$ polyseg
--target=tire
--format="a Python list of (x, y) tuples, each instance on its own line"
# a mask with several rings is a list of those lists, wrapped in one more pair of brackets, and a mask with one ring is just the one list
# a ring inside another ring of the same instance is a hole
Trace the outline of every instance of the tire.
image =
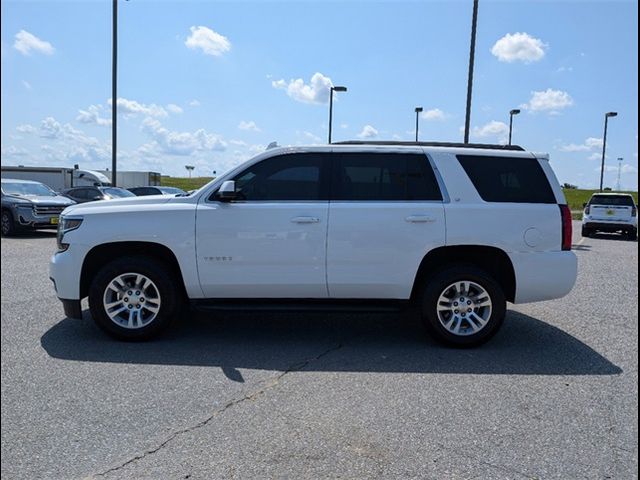
[(583, 226), (582, 229), (581, 233), (582, 237), (590, 237), (593, 233), (593, 231), (592, 230), (588, 228)]
[[(439, 341), (450, 346), (467, 348), (481, 345), (495, 335), (503, 323), (506, 312), (506, 297), (500, 285), (485, 271), (472, 265), (456, 265), (439, 272), (426, 281), (422, 299), (422, 320), (428, 331)], [(439, 305), (450, 304), (451, 310), (438, 309)], [(451, 298), (451, 302), (441, 302), (442, 298)], [(464, 312), (465, 308), (472, 309), (472, 313)], [(491, 305), (484, 305), (487, 297)], [(466, 287), (459, 288), (464, 282)], [(458, 332), (454, 333), (457, 324)], [(462, 305), (459, 300), (463, 299)]]
[(14, 235), (18, 232), (18, 228), (15, 222), (15, 220), (11, 212), (7, 209), (3, 209), (1, 213), (1, 233), (3, 237), (6, 237)]
[(95, 322), (103, 331), (120, 340), (131, 341), (147, 340), (157, 336), (170, 325), (176, 316), (181, 297), (175, 279), (166, 266), (157, 260), (142, 256), (131, 256), (114, 260), (103, 267), (94, 278), (89, 288), (89, 305), (91, 314)]

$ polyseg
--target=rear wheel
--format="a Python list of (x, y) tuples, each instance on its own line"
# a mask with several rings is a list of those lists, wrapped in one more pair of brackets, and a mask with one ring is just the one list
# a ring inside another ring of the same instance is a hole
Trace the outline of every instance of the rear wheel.
[(111, 262), (101, 269), (90, 286), (89, 295), (89, 305), (93, 319), (100, 328), (109, 334), (121, 340), (145, 340), (156, 336), (173, 321), (179, 301), (179, 294), (169, 270), (162, 264), (155, 260), (145, 257), (125, 257)]
[(506, 313), (506, 300), (504, 292), (497, 282), (486, 272), (474, 266), (459, 265), (443, 270), (428, 280), (424, 290), (422, 308), (423, 323), (436, 339), (450, 345), (460, 347), (472, 347), (482, 344), (495, 335), (502, 324)]

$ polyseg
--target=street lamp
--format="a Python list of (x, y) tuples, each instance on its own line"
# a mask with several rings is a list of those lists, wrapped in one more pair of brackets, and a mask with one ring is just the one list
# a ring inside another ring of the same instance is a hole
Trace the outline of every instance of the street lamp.
[(423, 110), (423, 107), (415, 107), (416, 118), (415, 137), (415, 141), (418, 142), (419, 126), (419, 112), (420, 114)]
[(604, 191), (603, 190), (603, 186), (604, 168), (605, 164), (606, 146), (607, 137), (608, 121), (609, 117), (615, 117), (619, 114), (616, 112), (609, 112), (605, 114), (604, 133), (603, 139), (602, 160), (601, 164), (600, 183), (600, 192)]
[(334, 92), (346, 92), (347, 88), (343, 86), (333, 86), (330, 88), (329, 115), (328, 141), (330, 145), (332, 142), (332, 130), (333, 100), (333, 96)]
[(468, 74), (466, 109), (465, 121), (464, 140), (464, 144), (469, 143), (471, 112), (473, 78), (475, 54), (476, 34), (477, 28), (478, 6), (478, 0), (474, 0), (473, 5), (472, 24), (470, 50)]
[(112, 147), (112, 163), (111, 182), (112, 186), (116, 187), (117, 169), (117, 94), (117, 24), (118, 0), (113, 0), (112, 5), (113, 8), (112, 13)]
[(521, 109), (513, 109), (508, 113), (510, 114), (509, 133), (508, 141), (508, 145), (512, 145), (512, 136), (513, 120), (513, 116), (521, 113)]

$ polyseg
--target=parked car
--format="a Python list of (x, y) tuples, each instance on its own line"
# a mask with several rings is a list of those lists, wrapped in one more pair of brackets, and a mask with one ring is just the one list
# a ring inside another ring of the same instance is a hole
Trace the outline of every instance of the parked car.
[(74, 201), (58, 194), (44, 184), (33, 181), (1, 178), (1, 231), (3, 236), (10, 236), (22, 230), (44, 228), (57, 228), (60, 213), (67, 207), (75, 203)]
[(582, 237), (588, 237), (597, 232), (609, 232), (625, 234), (630, 240), (637, 240), (638, 229), (637, 206), (632, 195), (628, 194), (612, 193), (597, 193), (592, 196), (589, 202), (584, 205), (584, 210), (582, 224)]
[(184, 195), (187, 193), (183, 190), (175, 187), (159, 186), (144, 186), (142, 187), (137, 187), (129, 188), (128, 190), (137, 196), (164, 195)]
[(95, 186), (91, 187), (77, 187), (68, 189), (63, 191), (63, 195), (64, 195), (78, 203), (82, 203), (101, 200), (110, 200), (116, 198), (135, 197), (134, 194), (125, 189), (117, 187), (106, 187)]
[(154, 197), (79, 205), (65, 211), (58, 231), (58, 252), (51, 258), (50, 273), (68, 318), (81, 318), (80, 300), (88, 296), (91, 315), (100, 328), (120, 339), (147, 339), (160, 333), (183, 309), (183, 300), (200, 309), (258, 308), (385, 309), (417, 305), (427, 328), (440, 340), (458, 346), (479, 345), (497, 332), (505, 317), (507, 302), (524, 303), (561, 298), (574, 287), (578, 262), (572, 250), (572, 216), (547, 157), (533, 154), (518, 147), (384, 143), (358, 143), (269, 149), (186, 197)]

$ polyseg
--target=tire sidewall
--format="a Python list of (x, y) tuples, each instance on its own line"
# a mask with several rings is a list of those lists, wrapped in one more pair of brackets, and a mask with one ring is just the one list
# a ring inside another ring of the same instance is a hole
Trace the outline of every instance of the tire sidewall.
[[(96, 324), (104, 331), (118, 339), (127, 341), (146, 340), (156, 336), (170, 325), (175, 316), (179, 296), (168, 269), (157, 261), (146, 257), (127, 257), (110, 262), (101, 269), (92, 282), (89, 291), (89, 305), (92, 316)], [(146, 276), (155, 283), (161, 298), (161, 307), (155, 319), (150, 323), (139, 329), (128, 329), (120, 326), (113, 322), (106, 312), (103, 305), (103, 298), (105, 290), (111, 281), (119, 275), (125, 273), (139, 273)]]
[(5, 227), (2, 227), (1, 232), (2, 236), (9, 236), (14, 235), (16, 231), (15, 220), (12, 214), (9, 210), (5, 209), (3, 209), (1, 213), (2, 217), (2, 221), (4, 225), (4, 220), (5, 216), (7, 216), (9, 221), (9, 227), (7, 231), (5, 233), (4, 228)]
[[(477, 346), (487, 341), (497, 333), (503, 322), (506, 312), (506, 300), (504, 292), (497, 282), (487, 273), (477, 267), (460, 265), (440, 271), (428, 280), (424, 289), (422, 305), (422, 316), (424, 324), (437, 339), (451, 346), (460, 347), (472, 347)], [(476, 334), (461, 336), (455, 335), (444, 328), (437, 315), (437, 305), (441, 294), (447, 287), (456, 282), (465, 280), (475, 282), (485, 289), (492, 302), (492, 312), (487, 325)]]

